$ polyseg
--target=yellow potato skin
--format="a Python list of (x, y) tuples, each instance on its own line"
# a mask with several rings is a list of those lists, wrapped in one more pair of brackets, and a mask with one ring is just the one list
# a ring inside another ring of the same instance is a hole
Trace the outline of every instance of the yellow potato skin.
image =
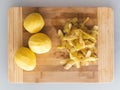
[(36, 66), (36, 56), (30, 49), (25, 47), (20, 47), (22, 48), (19, 48), (16, 52), (14, 56), (14, 60), (18, 67), (19, 67), (24, 70), (29, 71), (33, 70)]
[(41, 31), (45, 24), (44, 20), (42, 16), (43, 15), (41, 15), (38, 13), (32, 13), (28, 15), (24, 20), (24, 28), (30, 33), (36, 33), (40, 31)]
[(29, 47), (34, 53), (39, 54), (45, 53), (50, 51), (50, 50), (52, 46), (52, 44), (51, 40), (46, 34), (42, 33), (38, 33), (33, 35), (29, 38), (29, 39), (28, 43)]

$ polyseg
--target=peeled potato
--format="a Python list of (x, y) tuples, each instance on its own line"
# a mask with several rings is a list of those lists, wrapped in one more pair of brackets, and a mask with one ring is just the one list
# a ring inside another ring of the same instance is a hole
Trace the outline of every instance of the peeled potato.
[(45, 23), (42, 16), (38, 13), (34, 13), (30, 14), (25, 18), (24, 23), (24, 28), (30, 33), (36, 33), (40, 31), (43, 27)]
[(39, 54), (45, 53), (49, 51), (51, 49), (52, 45), (51, 39), (45, 34), (42, 33), (38, 33), (33, 35), (29, 38), (28, 44), (31, 50), (36, 53)]
[(22, 69), (28, 71), (29, 71), (33, 70), (36, 66), (36, 57), (34, 53), (29, 49), (25, 47), (21, 47), (21, 48), (17, 50), (14, 56), (15, 63), (18, 65), (16, 66), (18, 66)]

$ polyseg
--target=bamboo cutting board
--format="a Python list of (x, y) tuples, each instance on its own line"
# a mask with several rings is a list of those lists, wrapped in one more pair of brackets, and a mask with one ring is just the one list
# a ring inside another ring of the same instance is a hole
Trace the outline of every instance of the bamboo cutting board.
[[(70, 7), (66, 8), (47, 8), (40, 7), (42, 8), (36, 7), (14, 7), (9, 9), (8, 18), (8, 76), (10, 82), (19, 83), (28, 82), (26, 83), (31, 83), (52, 82), (111, 82), (113, 79), (113, 70), (114, 50), (114, 29), (113, 10), (110, 8), (105, 7), (87, 8), (74, 8)], [(79, 69), (73, 68), (67, 71), (63, 69), (63, 68), (59, 63), (59, 61), (67, 56), (65, 52), (56, 49), (56, 46), (59, 45), (59, 38), (57, 34), (57, 30), (63, 26), (66, 20), (74, 17), (78, 17), (80, 19), (90, 16), (90, 21), (86, 24), (90, 27), (94, 25), (98, 25), (99, 27), (98, 42), (97, 40), (98, 48), (98, 59), (99, 57), (98, 63), (93, 65), (87, 66), (83, 66)], [(45, 33), (51, 38), (52, 42), (52, 48), (50, 52), (44, 54), (38, 55), (37, 56), (37, 64), (36, 68), (32, 71), (28, 72), (23, 70), (16, 66), (13, 59), (14, 54), (19, 47), (24, 46), (28, 47), (27, 43), (28, 39), (31, 35), (26, 31), (25, 30), (23, 26), (23, 21), (25, 17), (29, 14), (34, 12), (38, 12), (42, 14), (46, 23), (42, 31), (41, 32)]]

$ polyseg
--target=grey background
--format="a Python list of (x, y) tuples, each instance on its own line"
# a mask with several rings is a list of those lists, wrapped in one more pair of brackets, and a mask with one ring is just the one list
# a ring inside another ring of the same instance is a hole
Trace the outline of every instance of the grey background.
[[(119, 90), (120, 88), (120, 1), (118, 0), (0, 0), (0, 90), (68, 90), (66, 89), (73, 90)], [(7, 20), (8, 8), (12, 6), (45, 6), (49, 7), (56, 6), (88, 6), (86, 7), (93, 6), (91, 7), (100, 6), (105, 6), (112, 7), (114, 10), (115, 22), (114, 26), (115, 26), (114, 32), (115, 32), (115, 52), (114, 69), (114, 79), (112, 83), (106, 84), (88, 84), (70, 83), (53, 83), (35, 84), (10, 84), (8, 81), (8, 69), (7, 52), (7, 48), (8, 44), (7, 40), (8, 36), (7, 38), (8, 33), (7, 28), (8, 28), (7, 24)]]

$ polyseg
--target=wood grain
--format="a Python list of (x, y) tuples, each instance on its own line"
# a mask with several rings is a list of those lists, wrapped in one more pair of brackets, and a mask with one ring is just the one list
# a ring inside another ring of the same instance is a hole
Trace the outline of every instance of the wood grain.
[(99, 63), (98, 64), (99, 82), (111, 82), (113, 79), (113, 72), (114, 74), (113, 70), (114, 72), (113, 68), (114, 62), (113, 63), (114, 57), (114, 23), (113, 14), (113, 10), (111, 8), (107, 8), (103, 7), (105, 8), (98, 8), (98, 22), (99, 28), (98, 43), (98, 55), (99, 61), (98, 59)]
[(9, 10), (8, 17), (9, 15), (8, 20), (8, 45), (9, 43), (8, 48), (8, 75), (9, 73), (8, 77), (10, 82), (17, 82), (15, 83), (23, 82), (23, 70), (16, 66), (16, 64), (15, 64), (13, 59), (14, 55), (14, 54), (18, 48), (20, 48), (22, 45), (22, 40), (23, 42), (22, 35), (23, 35), (22, 31), (23, 33), (22, 28), (22, 8), (18, 7), (14, 8), (10, 8)]
[[(66, 8), (68, 7), (62, 8), (56, 8), (32, 7), (33, 8), (27, 7), (14, 7), (9, 10), (9, 20), (8, 37), (9, 35), (8, 42), (8, 61), (9, 81), (12, 82), (24, 82), (31, 83), (52, 82), (101, 82), (109, 82), (112, 80), (113, 76), (113, 49), (114, 45), (113, 44), (114, 39), (113, 36), (113, 11), (109, 8), (100, 8), (102, 7), (96, 8), (78, 8), (80, 7), (72, 8), (73, 7)], [(60, 43), (59, 36), (58, 38), (57, 31), (58, 29), (62, 29), (64, 24), (68, 19), (72, 18), (74, 17), (78, 17), (80, 21), (84, 18), (89, 17), (90, 17), (90, 21), (86, 25), (90, 28), (94, 25), (98, 25), (99, 27), (98, 42), (98, 55), (99, 59), (97, 64), (92, 64), (89, 66), (83, 66), (79, 69), (73, 68), (67, 71), (63, 69), (63, 67), (59, 64), (60, 60), (64, 59), (68, 57), (68, 54), (65, 50), (61, 51), (56, 48)], [(41, 14), (44, 18), (45, 22), (45, 26), (41, 32), (45, 33), (46, 34), (51, 38), (52, 42), (52, 49), (47, 53), (39, 55), (35, 55), (37, 56), (37, 64), (36, 68), (32, 71), (30, 72), (24, 71), (18, 68), (15, 64), (13, 59), (14, 53), (19, 47), (24, 46), (28, 47), (27, 41), (31, 35), (31, 34), (27, 32), (24, 28), (22, 23), (27, 15), (34, 12), (37, 12)]]

